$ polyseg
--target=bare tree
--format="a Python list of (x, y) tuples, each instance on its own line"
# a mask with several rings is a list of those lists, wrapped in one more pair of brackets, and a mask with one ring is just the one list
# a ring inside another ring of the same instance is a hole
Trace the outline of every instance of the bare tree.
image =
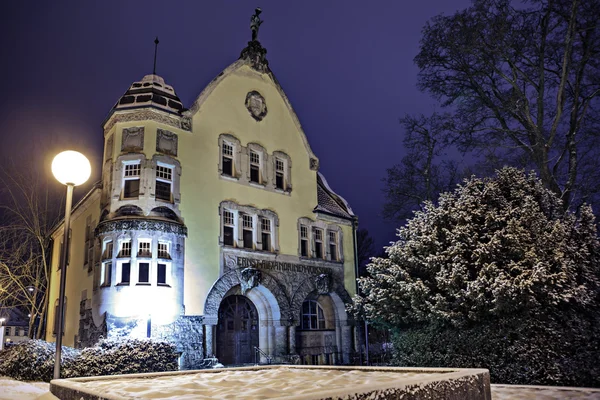
[(15, 168), (8, 172), (0, 172), (0, 214), (2, 221), (0, 228), (0, 306), (10, 308), (18, 308), (29, 315), (29, 336), (37, 338), (42, 337), (49, 295), (51, 229), (57, 222), (60, 196), (53, 196), (45, 180), (37, 176), (22, 174)]
[(586, 169), (597, 171), (600, 166), (598, 152), (600, 123), (600, 0), (531, 0), (513, 7), (510, 0), (475, 0), (472, 6), (451, 16), (436, 16), (425, 26), (419, 52), (415, 59), (419, 69), (419, 87), (453, 110), (456, 123), (455, 134), (464, 147), (486, 149), (486, 154), (498, 157), (519, 155), (537, 170), (545, 186), (560, 196), (567, 208), (599, 190), (597, 180), (591, 187), (583, 175)]
[(383, 211), (384, 217), (401, 221), (411, 217), (414, 210), (418, 210), (424, 201), (434, 201), (440, 192), (451, 189), (459, 180), (458, 162), (444, 155), (451, 145), (449, 133), (453, 128), (453, 123), (449, 114), (434, 114), (428, 117), (407, 115), (400, 120), (405, 130), (404, 146), (408, 153), (400, 162), (387, 170), (384, 189), (386, 200)]

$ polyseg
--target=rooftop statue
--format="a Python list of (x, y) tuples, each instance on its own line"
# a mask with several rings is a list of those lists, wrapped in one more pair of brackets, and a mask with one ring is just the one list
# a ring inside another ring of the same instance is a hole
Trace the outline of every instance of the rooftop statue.
[(252, 41), (256, 41), (257, 39), (259, 28), (260, 26), (264, 21), (261, 20), (259, 16), (262, 11), (259, 7), (255, 9), (255, 13), (251, 18), (251, 22), (250, 26), (252, 33)]

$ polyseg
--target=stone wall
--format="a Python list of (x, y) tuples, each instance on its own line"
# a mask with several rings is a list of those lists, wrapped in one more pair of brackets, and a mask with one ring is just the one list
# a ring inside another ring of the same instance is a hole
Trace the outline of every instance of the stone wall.
[(78, 333), (78, 339), (75, 344), (76, 348), (81, 348), (90, 347), (97, 343), (99, 339), (107, 337), (107, 331), (106, 316), (103, 317), (102, 323), (98, 327), (94, 322), (92, 314), (91, 304), (91, 300), (82, 300), (80, 303), (80, 317)]

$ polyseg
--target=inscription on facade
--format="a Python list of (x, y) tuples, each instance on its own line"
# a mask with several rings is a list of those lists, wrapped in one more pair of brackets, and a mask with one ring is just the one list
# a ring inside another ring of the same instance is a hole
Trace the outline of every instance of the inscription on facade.
[(266, 270), (297, 272), (311, 274), (326, 274), (331, 272), (328, 268), (285, 262), (266, 260), (253, 259), (244, 257), (237, 257), (237, 267), (249, 268), (248, 267)]

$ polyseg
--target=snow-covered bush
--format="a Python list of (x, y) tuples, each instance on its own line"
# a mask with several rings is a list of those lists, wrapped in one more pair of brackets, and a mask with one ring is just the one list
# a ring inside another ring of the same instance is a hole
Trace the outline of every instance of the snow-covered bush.
[[(16, 344), (6, 348), (0, 352), (0, 376), (6, 376), (20, 380), (43, 381), (49, 382), (52, 378), (54, 365), (56, 344), (41, 340), (28, 340)], [(63, 346), (61, 354), (61, 365), (69, 365), (79, 354), (78, 350), (68, 347)]]
[(80, 354), (74, 361), (67, 372), (69, 376), (90, 376), (153, 372), (174, 371), (178, 369), (178, 356), (175, 346), (168, 342), (149, 339), (112, 338), (114, 339), (102, 339), (93, 347), (83, 349)]
[[(600, 280), (600, 245), (596, 232), (594, 215), (588, 206), (582, 206), (577, 215), (564, 210), (560, 199), (544, 187), (534, 174), (528, 175), (514, 168), (504, 168), (493, 178), (467, 180), (453, 192), (442, 194), (437, 205), (429, 203), (398, 231), (399, 240), (386, 249), (387, 258), (376, 258), (366, 267), (370, 275), (358, 280), (363, 295), (356, 298), (355, 308), (369, 320), (397, 331), (398, 359), (408, 364), (489, 367), (493, 377), (506, 377), (499, 369), (514, 370), (513, 378), (498, 381), (529, 383), (540, 382), (536, 377), (545, 374), (556, 377), (556, 383), (563, 383), (569, 373), (564, 371), (550, 372), (557, 367), (574, 369), (575, 365), (592, 365), (580, 354), (567, 354), (567, 349), (574, 350), (573, 343), (598, 343), (592, 330), (579, 332), (578, 323), (597, 329)], [(520, 372), (519, 362), (527, 354), (531, 368)], [(498, 338), (513, 337), (514, 344), (509, 346)], [(596, 360), (600, 358), (596, 347)]]

